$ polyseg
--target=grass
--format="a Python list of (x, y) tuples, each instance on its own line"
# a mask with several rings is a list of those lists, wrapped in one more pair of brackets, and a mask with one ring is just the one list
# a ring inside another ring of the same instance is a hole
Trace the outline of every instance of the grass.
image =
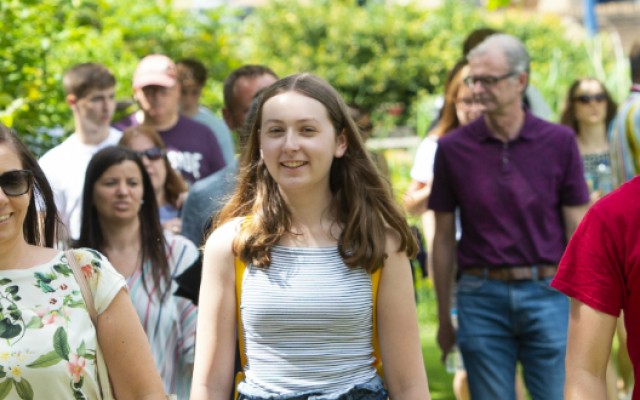
[[(433, 400), (455, 400), (452, 389), (452, 381), (453, 375), (447, 373), (443, 365), (440, 360), (441, 353), (435, 339), (437, 328), (436, 305), (435, 294), (430, 279), (418, 278), (416, 284), (417, 304), (423, 357), (428, 376), (431, 395)], [(416, 276), (419, 277), (420, 273), (416, 271)]]
[[(430, 279), (422, 277), (416, 265), (415, 269), (416, 283), (416, 295), (422, 350), (429, 381), (431, 395), (433, 400), (455, 400), (452, 389), (452, 383), (453, 375), (447, 373), (440, 360), (441, 352), (436, 342), (437, 320), (435, 293)], [(413, 156), (414, 149), (389, 149), (383, 152), (389, 166), (390, 178), (395, 197), (400, 201), (410, 182), (410, 172), (413, 161)], [(410, 223), (419, 225), (418, 219), (411, 219)]]

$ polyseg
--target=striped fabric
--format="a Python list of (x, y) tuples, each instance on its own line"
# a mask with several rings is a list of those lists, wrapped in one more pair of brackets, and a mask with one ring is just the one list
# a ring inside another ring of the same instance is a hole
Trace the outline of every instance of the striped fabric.
[[(172, 286), (168, 291), (162, 304), (157, 295), (158, 288), (154, 288), (151, 270), (152, 266), (147, 262), (144, 266), (147, 279), (147, 287), (152, 289), (148, 294), (143, 285), (141, 271), (137, 270), (127, 281), (132, 301), (147, 335), (156, 364), (162, 378), (167, 393), (177, 393), (179, 399), (188, 399), (190, 390), (192, 370), (194, 358), (194, 348), (196, 324), (196, 307), (187, 299), (172, 295), (178, 287), (174, 280), (170, 281)], [(172, 277), (179, 275), (195, 262), (199, 255), (196, 247), (185, 238), (165, 232), (165, 238), (168, 244), (167, 253)]]
[(246, 375), (244, 386), (251, 392), (257, 391), (275, 394), (292, 394), (312, 391), (319, 393), (335, 393), (369, 381), (376, 376), (373, 360), (372, 333), (372, 290), (370, 275), (363, 268), (349, 268), (343, 262), (336, 248), (295, 248), (276, 246), (272, 249), (272, 264), (264, 269), (248, 266), (244, 277), (240, 309), (243, 326), (247, 358)]
[(631, 94), (625, 102), (621, 105), (615, 118), (610, 125), (609, 133), (612, 173), (617, 187), (640, 173), (640, 85), (633, 85)]

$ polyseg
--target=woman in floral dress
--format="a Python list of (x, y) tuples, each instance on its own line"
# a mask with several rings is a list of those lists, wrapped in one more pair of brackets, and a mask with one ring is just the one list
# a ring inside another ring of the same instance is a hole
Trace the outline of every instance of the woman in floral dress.
[(124, 280), (103, 256), (87, 248), (72, 252), (87, 279), (98, 315), (98, 329), (95, 328), (88, 313), (78, 284), (63, 252), (51, 248), (56, 241), (55, 228), (58, 221), (52, 192), (37, 162), (13, 132), (0, 124), (0, 399), (101, 399), (95, 359), (98, 340), (108, 367), (115, 396), (120, 399), (165, 399), (164, 392), (142, 329), (128, 296)]

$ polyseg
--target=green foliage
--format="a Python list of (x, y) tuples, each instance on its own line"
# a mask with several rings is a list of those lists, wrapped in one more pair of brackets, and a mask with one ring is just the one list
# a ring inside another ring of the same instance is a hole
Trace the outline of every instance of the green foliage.
[[(472, 0), (445, 0), (443, 6), (428, 10), (413, 3), (372, 1), (363, 6), (352, 0), (274, 0), (246, 15), (235, 9), (219, 8), (197, 12), (174, 9), (170, 1), (90, 0), (8, 0), (0, 2), (0, 75), (0, 120), (17, 129), (38, 155), (61, 139), (52, 136), (50, 130), (59, 126), (66, 134), (72, 130), (71, 114), (65, 102), (60, 82), (63, 72), (75, 63), (90, 61), (101, 62), (114, 71), (118, 81), (117, 94), (119, 99), (131, 99), (131, 75), (140, 57), (153, 52), (165, 53), (174, 59), (196, 57), (208, 65), (211, 77), (202, 102), (217, 111), (222, 103), (222, 80), (233, 69), (245, 63), (266, 64), (281, 76), (302, 71), (313, 72), (330, 81), (348, 100), (374, 110), (374, 120), (382, 131), (393, 129), (396, 124), (407, 125), (422, 136), (435, 116), (436, 97), (441, 95), (447, 72), (461, 55), (462, 42), (469, 32), (479, 27), (490, 26), (516, 35), (524, 41), (532, 56), (532, 84), (537, 87), (558, 116), (568, 86), (574, 78), (589, 75), (603, 79), (619, 100), (629, 88), (623, 52), (605, 34), (588, 41), (580, 30), (570, 30), (556, 17), (531, 15), (519, 10), (493, 11), (477, 7)], [(491, 3), (501, 7), (501, 0)]]
[(458, 8), (451, 3), (439, 9), (428, 11), (415, 5), (386, 4), (374, 3), (361, 8), (352, 1), (331, 1), (301, 2), (293, 0), (276, 0), (247, 18), (242, 35), (245, 39), (243, 58), (266, 64), (281, 75), (304, 71), (312, 72), (325, 78), (340, 90), (348, 102), (354, 102), (373, 109), (384, 103), (399, 103), (403, 106), (412, 103), (419, 91), (435, 92), (441, 87), (447, 70), (459, 56), (462, 38), (469, 24), (480, 24), (479, 16), (467, 2), (457, 2)]
[[(243, 25), (243, 58), (268, 65), (282, 75), (303, 71), (316, 73), (331, 82), (348, 100), (378, 111), (374, 116), (379, 125), (390, 119), (390, 124), (406, 124), (423, 134), (434, 116), (434, 95), (441, 95), (448, 70), (462, 54), (462, 43), (469, 32), (479, 27), (488, 26), (513, 34), (524, 41), (532, 57), (532, 83), (540, 90), (557, 114), (571, 80), (582, 75), (608, 76), (619, 57), (613, 57), (609, 39), (601, 38), (597, 55), (580, 33), (570, 38), (560, 19), (550, 16), (535, 16), (516, 10), (491, 12), (475, 7), (472, 2), (447, 0), (441, 8), (427, 10), (411, 3), (406, 5), (399, 2), (376, 2), (360, 8), (355, 1), (328, 1), (302, 2), (295, 0), (276, 0), (257, 10)], [(397, 118), (387, 110), (398, 107), (405, 111)], [(505, 6), (498, 1), (494, 8)]]
[[(131, 75), (141, 57), (154, 52), (166, 54), (173, 58), (192, 57), (201, 59), (211, 70), (212, 82), (223, 79), (234, 60), (225, 45), (227, 41), (221, 20), (227, 15), (223, 9), (198, 14), (174, 9), (168, 1), (88, 0), (21, 0), (0, 1), (0, 26), (3, 32), (0, 36), (0, 73), (3, 77), (0, 90), (0, 120), (18, 131), (38, 155), (59, 141), (47, 131), (60, 126), (68, 133), (72, 130), (72, 117), (64, 98), (61, 81), (64, 71), (74, 64), (91, 61), (100, 62), (112, 70), (117, 77), (117, 98), (131, 98)], [(220, 105), (219, 95), (204, 98)]]
[(587, 38), (580, 33), (563, 26), (559, 19), (553, 16), (533, 17), (521, 13), (507, 12), (500, 14), (493, 14), (493, 19), (499, 28), (522, 39), (531, 56), (531, 82), (544, 95), (558, 121), (569, 86), (576, 79), (588, 76), (595, 77), (606, 83), (607, 87), (612, 90), (616, 99), (627, 95), (629, 86), (628, 73), (620, 73), (628, 63), (620, 48), (607, 33), (603, 33), (592, 39)]

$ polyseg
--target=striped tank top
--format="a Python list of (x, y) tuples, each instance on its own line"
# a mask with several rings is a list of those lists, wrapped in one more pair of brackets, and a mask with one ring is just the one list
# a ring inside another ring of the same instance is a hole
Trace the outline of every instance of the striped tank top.
[(373, 363), (372, 328), (372, 287), (370, 275), (363, 268), (351, 268), (345, 265), (336, 247), (326, 248), (300, 248), (276, 246), (271, 251), (271, 265), (266, 268), (257, 268), (249, 263), (243, 278), (240, 308), (247, 359), (246, 376), (243, 386), (252, 392), (256, 390), (266, 394), (323, 393), (342, 392), (377, 377)]

